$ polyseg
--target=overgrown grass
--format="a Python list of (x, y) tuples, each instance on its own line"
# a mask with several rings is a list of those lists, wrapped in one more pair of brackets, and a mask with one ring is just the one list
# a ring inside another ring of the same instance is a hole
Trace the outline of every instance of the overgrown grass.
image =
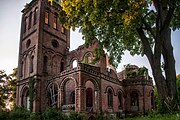
[(176, 112), (178, 113), (170, 114), (151, 114), (147, 116), (142, 116), (130, 118), (126, 118), (123, 120), (180, 120), (180, 112)]

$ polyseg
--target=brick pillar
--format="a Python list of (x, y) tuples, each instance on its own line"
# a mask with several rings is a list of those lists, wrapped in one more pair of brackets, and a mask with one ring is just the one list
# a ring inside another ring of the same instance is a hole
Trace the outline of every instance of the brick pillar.
[(99, 107), (99, 91), (97, 90), (95, 90), (95, 109), (98, 114), (100, 112)]
[(84, 112), (85, 110), (85, 87), (80, 87), (79, 90), (79, 112)]
[(62, 88), (60, 88), (60, 95), (59, 106), (61, 110), (62, 108), (63, 103), (64, 105), (64, 89)]

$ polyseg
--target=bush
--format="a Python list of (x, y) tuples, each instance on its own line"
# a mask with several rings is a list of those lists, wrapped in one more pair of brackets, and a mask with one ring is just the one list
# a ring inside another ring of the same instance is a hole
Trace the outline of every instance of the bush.
[(30, 111), (29, 111), (26, 109), (22, 107), (14, 107), (16, 108), (9, 113), (9, 117), (8, 120), (24, 120), (29, 118), (30, 116)]
[(81, 113), (71, 112), (71, 113), (68, 118), (68, 120), (85, 120), (85, 115)]
[(67, 120), (67, 116), (66, 116), (57, 110), (58, 109), (52, 108), (48, 108), (42, 115), (42, 119), (45, 120)]
[(0, 111), (0, 120), (7, 120), (8, 113), (3, 111)]

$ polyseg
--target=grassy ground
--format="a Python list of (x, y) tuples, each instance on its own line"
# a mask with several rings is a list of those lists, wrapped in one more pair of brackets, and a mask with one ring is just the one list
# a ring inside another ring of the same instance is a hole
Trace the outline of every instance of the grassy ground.
[(162, 115), (158, 114), (154, 114), (146, 116), (136, 117), (130, 118), (126, 118), (123, 120), (180, 120), (180, 112), (173, 114), (166, 114)]

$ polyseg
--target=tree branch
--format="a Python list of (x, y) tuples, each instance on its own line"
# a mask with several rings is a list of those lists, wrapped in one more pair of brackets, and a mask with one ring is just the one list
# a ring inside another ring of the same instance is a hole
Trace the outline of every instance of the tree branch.
[(144, 19), (145, 18), (142, 18), (142, 22), (145, 26), (145, 27), (152, 35), (154, 39), (156, 39), (156, 35), (154, 33), (152, 29), (149, 25)]
[(140, 28), (138, 28), (136, 29), (138, 34), (139, 34), (140, 40), (141, 38), (142, 44), (144, 49), (143, 49), (145, 54), (147, 57), (152, 67), (153, 63), (154, 65), (153, 55), (150, 45), (150, 44), (147, 37), (145, 36), (144, 31)]

